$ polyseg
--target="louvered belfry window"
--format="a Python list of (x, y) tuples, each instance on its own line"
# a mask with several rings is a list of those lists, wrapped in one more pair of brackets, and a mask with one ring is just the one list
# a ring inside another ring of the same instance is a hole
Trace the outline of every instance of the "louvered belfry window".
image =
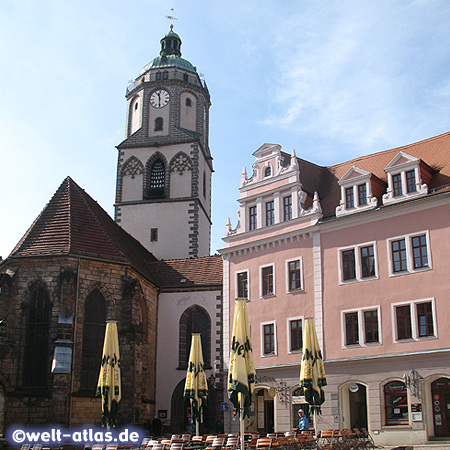
[(165, 193), (165, 163), (160, 159), (156, 159), (153, 163), (150, 168), (149, 181), (147, 193), (147, 198), (163, 197)]

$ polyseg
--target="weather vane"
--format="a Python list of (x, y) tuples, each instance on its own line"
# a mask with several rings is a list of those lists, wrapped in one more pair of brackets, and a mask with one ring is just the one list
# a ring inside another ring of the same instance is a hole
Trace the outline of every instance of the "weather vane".
[[(173, 22), (174, 20), (178, 20), (177, 18), (172, 15), (166, 15), (165, 17), (171, 21), (170, 27), (172, 30), (173, 26)], [(171, 8), (171, 11), (173, 15), (174, 8)]]

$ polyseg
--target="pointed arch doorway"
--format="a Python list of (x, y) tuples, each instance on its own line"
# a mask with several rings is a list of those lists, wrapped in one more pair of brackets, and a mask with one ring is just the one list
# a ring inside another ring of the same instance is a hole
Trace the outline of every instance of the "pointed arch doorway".
[[(188, 418), (191, 416), (190, 401), (184, 397), (185, 378), (178, 383), (173, 392), (171, 400), (171, 413), (170, 428), (169, 432), (179, 434), (187, 430)], [(208, 399), (203, 416), (203, 423), (200, 423), (200, 434), (211, 433), (216, 432), (218, 416), (216, 411), (217, 401), (216, 392), (213, 386), (212, 387), (208, 381)]]

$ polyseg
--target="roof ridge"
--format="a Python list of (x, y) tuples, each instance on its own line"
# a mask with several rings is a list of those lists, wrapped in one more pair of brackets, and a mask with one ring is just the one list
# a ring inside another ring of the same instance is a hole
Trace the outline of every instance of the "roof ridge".
[(213, 255), (209, 255), (190, 257), (183, 258), (163, 259), (157, 261), (159, 262), (169, 262), (174, 261), (172, 262), (181, 261), (189, 261), (203, 259), (214, 257), (220, 257), (222, 256), (217, 253)]
[[(96, 223), (100, 228), (111, 246), (115, 247), (116, 251), (121, 255), (124, 260), (128, 261), (128, 259), (121, 249), (115, 245), (115, 240), (111, 238), (109, 231), (99, 220), (97, 212), (93, 210), (89, 202), (92, 201), (99, 207), (100, 211), (104, 213), (112, 220), (113, 220), (99, 204), (96, 200), (91, 197), (87, 192), (76, 183), (68, 177), (78, 189), (78, 191), (84, 204), (88, 209), (90, 213), (94, 219)], [(123, 232), (124, 231), (122, 227)]]
[(449, 136), (450, 132), (444, 132), (439, 135), (417, 141), (409, 144), (403, 145), (389, 149), (382, 150), (377, 152), (366, 155), (358, 156), (354, 158), (333, 165), (325, 166), (328, 170), (342, 166), (350, 163), (353, 161), (358, 161), (365, 160), (373, 158), (378, 157), (382, 154), (388, 154), (389, 152), (402, 151), (402, 149), (405, 149), (436, 140), (440, 139), (445, 136)]

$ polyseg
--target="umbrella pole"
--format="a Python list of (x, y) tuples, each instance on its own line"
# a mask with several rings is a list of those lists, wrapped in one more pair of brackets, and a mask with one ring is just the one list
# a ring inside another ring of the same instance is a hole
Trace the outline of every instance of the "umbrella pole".
[(196, 436), (199, 436), (199, 432), (200, 424), (198, 417), (196, 420)]
[(240, 450), (244, 450), (244, 397), (241, 393), (240, 396)]

